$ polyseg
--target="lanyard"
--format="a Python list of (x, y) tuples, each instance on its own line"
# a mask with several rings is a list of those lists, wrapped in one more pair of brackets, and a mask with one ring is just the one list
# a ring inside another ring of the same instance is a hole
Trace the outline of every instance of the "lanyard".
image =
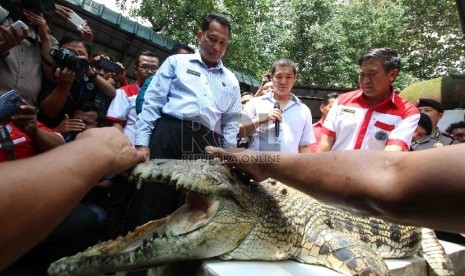
[(5, 125), (0, 128), (0, 140), (2, 148), (8, 152), (9, 159), (11, 160), (15, 160), (14, 151), (14, 144)]

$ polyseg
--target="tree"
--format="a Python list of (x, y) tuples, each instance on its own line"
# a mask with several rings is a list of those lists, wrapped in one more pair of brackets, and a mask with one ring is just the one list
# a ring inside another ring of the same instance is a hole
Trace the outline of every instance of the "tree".
[(462, 33), (460, 27), (459, 19), (454, 1), (446, 0), (406, 0), (400, 1), (405, 7), (402, 38), (399, 40), (401, 49), (406, 55), (407, 62), (408, 66), (407, 70), (415, 77), (422, 80), (429, 79), (445, 75), (450, 72), (463, 72), (465, 68), (463, 62), (464, 44), (461, 38)]
[[(228, 67), (260, 79), (265, 71), (269, 69), (273, 61), (281, 57), (288, 57), (298, 63), (300, 83), (324, 86), (358, 87), (358, 58), (370, 48), (387, 46), (396, 49), (400, 52), (404, 66), (395, 86), (400, 90), (414, 81), (437, 77), (452, 71), (464, 71), (463, 54), (463, 42), (460, 38), (461, 32), (454, 1), (448, 0), (278, 0), (163, 0), (131, 0), (140, 2), (140, 6), (131, 12), (148, 20), (156, 31), (180, 42), (197, 45), (196, 35), (204, 15), (210, 12), (224, 13), (231, 20), (232, 30), (229, 48), (223, 60)], [(126, 0), (118, 0), (123, 7)]]

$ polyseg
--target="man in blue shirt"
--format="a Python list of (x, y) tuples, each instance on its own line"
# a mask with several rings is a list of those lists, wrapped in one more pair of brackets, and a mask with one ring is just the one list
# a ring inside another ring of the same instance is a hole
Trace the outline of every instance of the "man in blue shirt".
[[(201, 133), (196, 129), (202, 129), (210, 132), (208, 136), (221, 137), (221, 146), (230, 147), (235, 145), (239, 119), (241, 109), (239, 84), (233, 73), (223, 66), (221, 59), (225, 52), (229, 41), (230, 25), (225, 17), (209, 14), (205, 19), (198, 37), (200, 44), (199, 52), (191, 55), (175, 55), (168, 58), (160, 68), (147, 89), (144, 104), (136, 125), (137, 131), (135, 145), (149, 157), (150, 151), (160, 149), (160, 140), (169, 137), (167, 142), (172, 145), (174, 138), (180, 139), (181, 133), (184, 137), (191, 129), (194, 136)], [(203, 143), (207, 136), (198, 141), (194, 138), (195, 146), (191, 147), (192, 142), (177, 146), (167, 155), (166, 150), (160, 155), (152, 153), (150, 158), (181, 158), (186, 154), (197, 153), (197, 143)], [(171, 135), (165, 132), (159, 133), (175, 120), (183, 126), (182, 132)], [(156, 142), (152, 147), (148, 147), (151, 140)], [(204, 146), (200, 145), (199, 155), (203, 150)], [(185, 136), (184, 141), (177, 142), (187, 142)]]
[[(141, 112), (136, 123), (136, 134), (135, 145), (139, 151), (143, 152), (146, 158), (193, 159), (206, 157), (203, 149), (208, 145), (215, 145), (225, 147), (236, 147), (236, 138), (238, 133), (241, 110), (240, 92), (239, 83), (234, 74), (224, 66), (221, 60), (228, 46), (231, 26), (227, 19), (221, 15), (209, 14), (205, 18), (198, 36), (200, 47), (198, 53), (170, 56), (162, 65), (147, 88)], [(158, 185), (145, 185), (134, 194), (134, 213), (129, 216), (135, 220), (134, 226), (165, 216), (173, 211), (178, 204), (175, 188)]]

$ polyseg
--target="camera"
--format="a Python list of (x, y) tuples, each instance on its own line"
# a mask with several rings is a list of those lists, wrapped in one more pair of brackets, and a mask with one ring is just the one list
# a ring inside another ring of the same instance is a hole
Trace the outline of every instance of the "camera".
[(12, 90), (0, 96), (0, 120), (3, 120), (9, 116), (17, 110), (22, 103), (22, 99), (21, 98), (16, 90)]
[(50, 51), (50, 55), (52, 56), (55, 61), (56, 65), (56, 67), (62, 68), (66, 67), (75, 72), (85, 72), (88, 68), (89, 65), (87, 59), (77, 56), (71, 51), (65, 48), (60, 48), (62, 49), (53, 49)]
[(52, 0), (0, 0), (0, 5), (7, 10), (11, 12), (18, 12), (24, 9), (26, 9), (36, 13), (42, 13), (46, 15), (53, 15), (55, 10), (55, 2)]

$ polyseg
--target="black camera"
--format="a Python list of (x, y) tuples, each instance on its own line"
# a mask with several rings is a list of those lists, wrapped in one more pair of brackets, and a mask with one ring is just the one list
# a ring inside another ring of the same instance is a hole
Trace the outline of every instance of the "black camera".
[(75, 72), (84, 72), (88, 69), (89, 65), (89, 64), (86, 58), (77, 56), (71, 51), (66, 48), (63, 48), (59, 49), (53, 49), (50, 51), (50, 55), (52, 56), (55, 61), (56, 65), (56, 67), (62, 68), (66, 67), (71, 70)]
[(97, 67), (103, 69), (109, 72), (112, 72), (118, 75), (120, 73), (121, 69), (121, 67), (117, 64), (111, 61), (104, 58), (101, 58)]
[(22, 102), (21, 98), (16, 90), (12, 90), (0, 96), (0, 120), (3, 120), (12, 114), (16, 111), (17, 111)]
[(55, 10), (55, 2), (52, 0), (0, 0), (0, 5), (7, 10), (14, 13), (19, 11), (25, 9), (38, 13), (42, 13), (46, 15), (53, 15)]

